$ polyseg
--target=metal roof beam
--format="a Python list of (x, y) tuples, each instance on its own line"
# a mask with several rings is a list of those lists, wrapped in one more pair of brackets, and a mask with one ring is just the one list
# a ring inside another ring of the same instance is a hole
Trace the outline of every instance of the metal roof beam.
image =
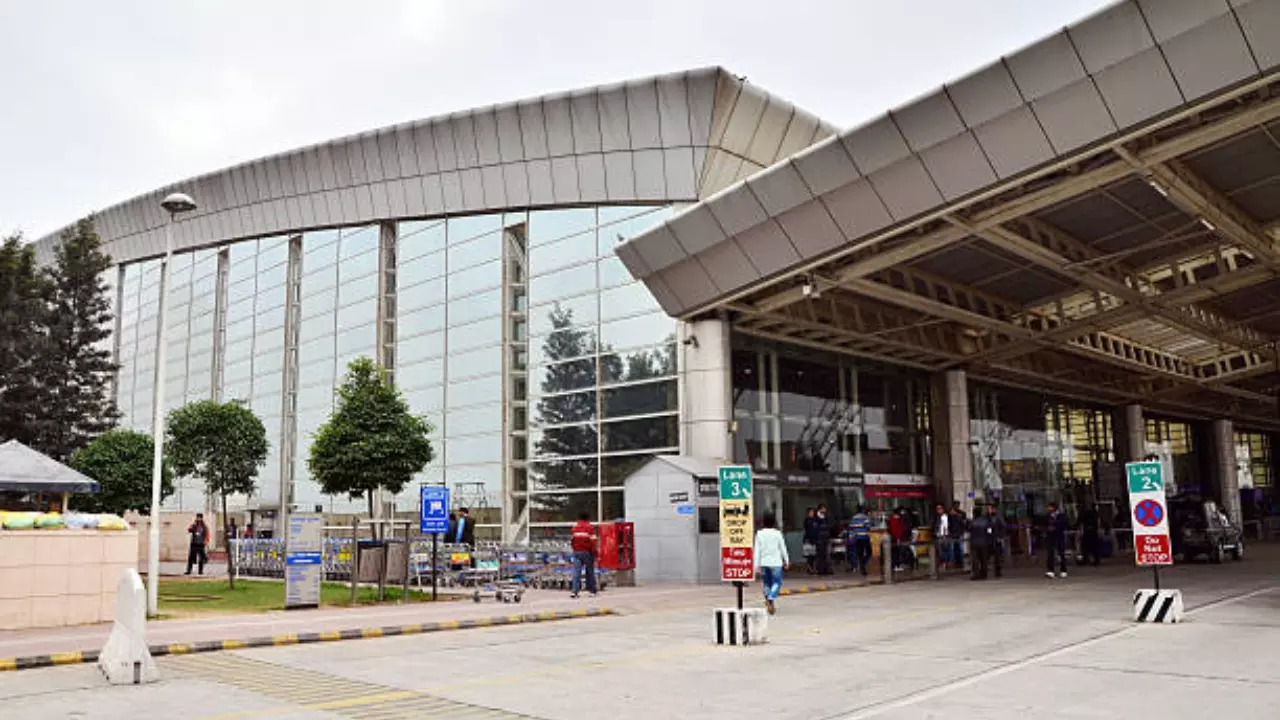
[[(1063, 179), (1047, 187), (1012, 198), (992, 207), (976, 212), (965, 221), (975, 229), (987, 229), (1062, 202), (1134, 173), (1132, 164), (1121, 161), (1107, 164)], [(1245, 105), (1238, 98), (1229, 102), (1241, 103), (1240, 107), (1209, 123), (1131, 154), (1142, 166), (1158, 164), (1221, 141), (1280, 117), (1280, 96)], [(865, 276), (887, 265), (879, 263), (856, 269), (859, 263), (869, 263), (888, 250), (848, 262), (850, 255), (875, 249), (895, 237), (905, 237), (912, 229), (894, 228), (859, 242), (834, 259), (811, 263), (791, 276), (820, 271), (829, 276), (852, 279)], [(890, 264), (903, 262), (938, 250), (963, 238), (954, 234), (954, 228), (945, 227), (907, 239), (903, 245), (893, 248), (894, 258)], [(771, 310), (803, 300), (805, 296), (801, 288), (791, 287), (770, 294), (754, 302), (763, 309)], [(920, 223), (957, 213), (964, 205), (941, 209)], [(1143, 134), (1133, 133), (1109, 146), (1117, 152), (1125, 151), (1123, 143), (1141, 138)], [(831, 266), (841, 261), (848, 274)], [(1070, 165), (1064, 161), (1055, 167), (1060, 170)], [(981, 197), (994, 197), (999, 188)]]

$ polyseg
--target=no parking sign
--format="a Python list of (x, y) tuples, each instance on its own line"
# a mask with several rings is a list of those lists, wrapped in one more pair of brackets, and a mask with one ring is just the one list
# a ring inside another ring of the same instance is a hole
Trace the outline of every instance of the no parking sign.
[(1173, 564), (1167, 512), (1163, 466), (1160, 462), (1147, 461), (1126, 464), (1135, 552), (1135, 560), (1138, 566), (1157, 566)]

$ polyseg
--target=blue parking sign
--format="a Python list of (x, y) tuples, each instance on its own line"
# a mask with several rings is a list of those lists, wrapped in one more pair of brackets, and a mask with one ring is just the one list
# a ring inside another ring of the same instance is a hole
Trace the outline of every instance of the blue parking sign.
[(427, 534), (437, 533), (442, 534), (448, 532), (449, 492), (448, 487), (438, 486), (421, 486), (420, 491), (420, 529), (422, 533)]

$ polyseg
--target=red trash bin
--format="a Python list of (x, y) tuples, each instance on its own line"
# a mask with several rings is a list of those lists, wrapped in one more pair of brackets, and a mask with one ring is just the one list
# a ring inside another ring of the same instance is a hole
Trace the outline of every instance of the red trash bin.
[(600, 536), (598, 566), (603, 569), (615, 571), (635, 569), (634, 522), (607, 522), (600, 525)]

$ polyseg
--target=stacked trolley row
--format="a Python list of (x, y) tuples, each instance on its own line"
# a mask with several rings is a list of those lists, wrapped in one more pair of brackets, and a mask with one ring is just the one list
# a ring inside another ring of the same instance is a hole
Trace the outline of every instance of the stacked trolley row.
[[(474, 600), (490, 594), (497, 600), (519, 601), (525, 588), (568, 590), (571, 586), (573, 574), (572, 550), (567, 542), (538, 542), (525, 545), (515, 545), (481, 541), (473, 547), (455, 544), (440, 544), (433, 567), (430, 541), (417, 541), (413, 554), (413, 579), (421, 585), (430, 585), (434, 574), (440, 587), (472, 588)], [(612, 580), (612, 572), (596, 568), (598, 588), (604, 589)]]

